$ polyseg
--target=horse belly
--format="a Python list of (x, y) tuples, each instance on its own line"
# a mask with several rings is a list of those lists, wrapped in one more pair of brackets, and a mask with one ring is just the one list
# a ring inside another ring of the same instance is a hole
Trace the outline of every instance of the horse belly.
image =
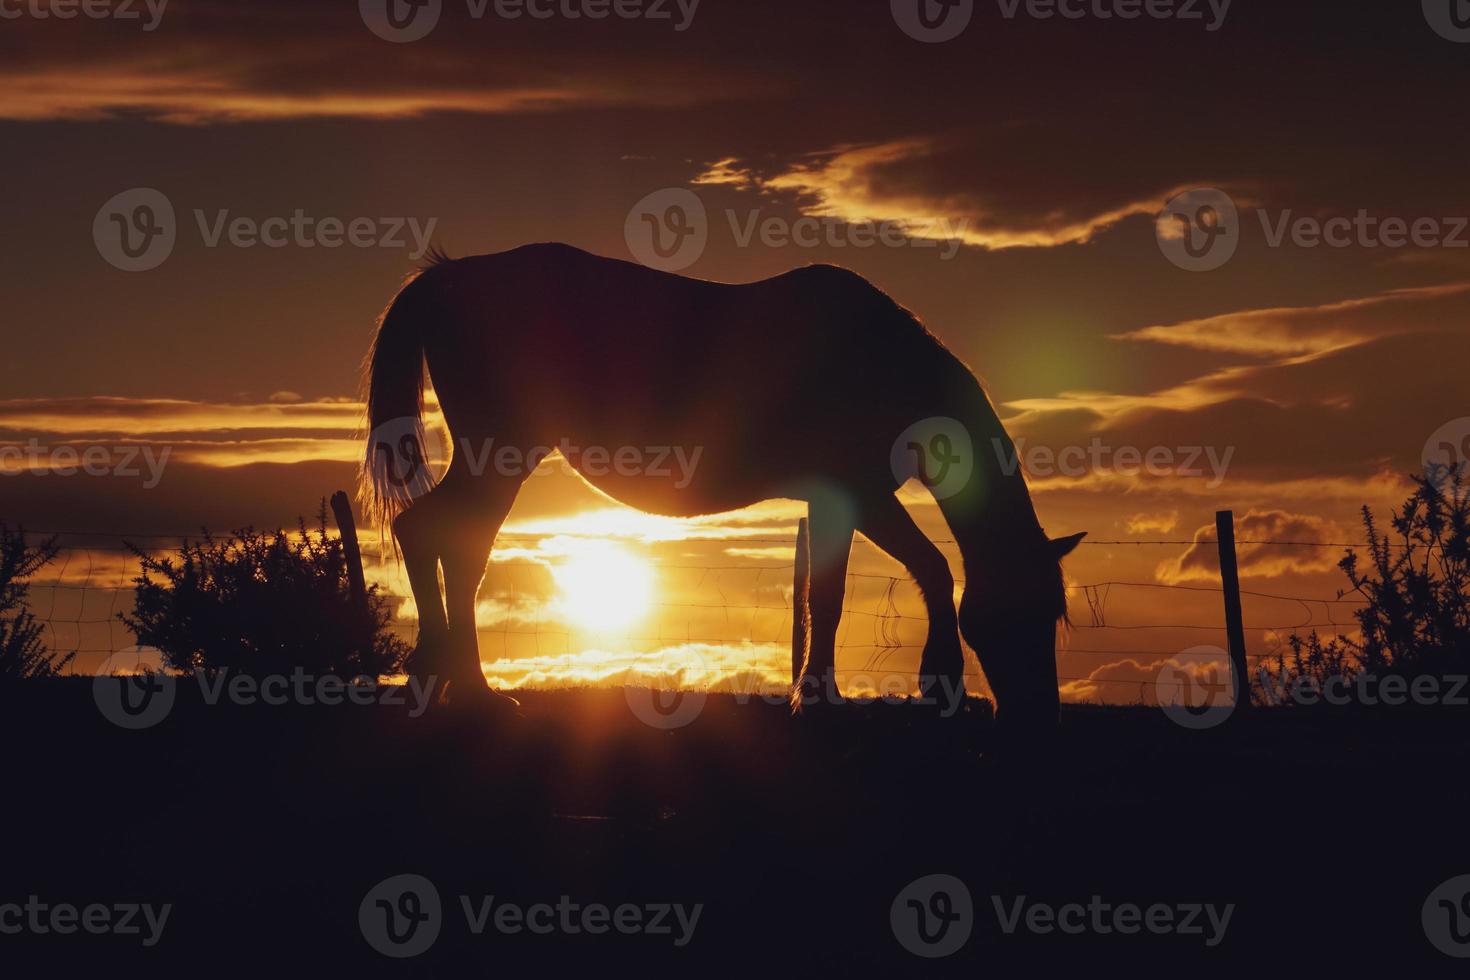
[(569, 464), (594, 488), (623, 504), (645, 512), (672, 517), (690, 517), (736, 510), (766, 499), (769, 494), (751, 480), (715, 474), (704, 453), (704, 447), (661, 446), (629, 447), (616, 450), (574, 452), (568, 458)]

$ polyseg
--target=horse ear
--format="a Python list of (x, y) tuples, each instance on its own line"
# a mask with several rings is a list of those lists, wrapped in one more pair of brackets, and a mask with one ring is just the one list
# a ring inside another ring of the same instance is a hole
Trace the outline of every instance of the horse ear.
[(1059, 561), (1073, 552), (1087, 535), (1087, 532), (1081, 532), (1068, 536), (1055, 539), (1050, 541), (1054, 554)]

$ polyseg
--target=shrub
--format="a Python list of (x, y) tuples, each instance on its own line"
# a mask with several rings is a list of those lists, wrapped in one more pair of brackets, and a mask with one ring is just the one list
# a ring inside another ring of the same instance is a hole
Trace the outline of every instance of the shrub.
[(376, 586), (369, 587), (365, 603), (355, 602), (350, 592), (346, 558), (341, 539), (327, 536), (325, 503), (312, 530), (301, 520), (295, 535), (279, 530), (267, 535), (247, 528), (220, 542), (206, 531), (198, 544), (184, 543), (175, 557), (157, 557), (133, 547), (141, 563), (132, 615), (119, 615), (141, 644), (159, 649), (167, 665), (180, 670), (225, 670), (254, 675), (289, 674), (298, 668), (313, 676), (378, 677), (399, 671), (409, 648), (386, 629), (393, 615)]
[(1278, 677), (1308, 676), (1320, 681), (1331, 675), (1400, 675), (1410, 678), (1470, 674), (1470, 489), (1461, 470), (1413, 477), (1416, 489), (1401, 509), (1391, 514), (1391, 532), (1381, 533), (1370, 507), (1361, 509), (1367, 539), (1366, 560), (1350, 549), (1339, 563), (1351, 586), (1337, 595), (1359, 595), (1367, 604), (1353, 613), (1359, 624), (1358, 637), (1338, 636), (1325, 640), (1315, 632), (1304, 638), (1295, 634), (1289, 639), (1290, 663), (1284, 654), (1277, 658)]
[(43, 626), (28, 609), (29, 578), (53, 561), (59, 551), (54, 537), (33, 548), (26, 546), (24, 531), (13, 531), (0, 522), (0, 682), (55, 677), (74, 659), (74, 652), (62, 656), (47, 650), (42, 642)]

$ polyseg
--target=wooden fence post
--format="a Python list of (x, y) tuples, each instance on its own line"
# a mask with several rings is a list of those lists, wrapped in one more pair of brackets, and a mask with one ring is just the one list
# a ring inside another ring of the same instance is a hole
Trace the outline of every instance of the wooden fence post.
[(792, 684), (798, 683), (808, 652), (810, 637), (810, 610), (809, 606), (811, 570), (810, 537), (808, 519), (804, 517), (799, 520), (797, 535), (793, 589), (792, 666)]
[(1235, 713), (1242, 713), (1250, 708), (1250, 681), (1248, 672), (1236, 549), (1233, 510), (1223, 510), (1216, 513), (1217, 540), (1224, 599), (1224, 607), (1229, 653), (1234, 679), (1234, 695)]
[(347, 567), (350, 592), (355, 603), (366, 605), (366, 588), (364, 568), (350, 500), (346, 492), (340, 490), (331, 497), (331, 506), (341, 535)]

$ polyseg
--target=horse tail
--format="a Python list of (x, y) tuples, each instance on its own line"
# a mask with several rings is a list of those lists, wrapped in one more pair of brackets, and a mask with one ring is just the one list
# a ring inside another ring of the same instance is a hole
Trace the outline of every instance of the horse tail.
[(427, 440), (423, 421), (425, 377), (424, 329), (429, 315), (422, 274), (406, 283), (381, 317), (373, 345), (362, 370), (366, 410), (366, 452), (359, 471), (358, 494), (364, 518), (377, 526), (381, 540), (392, 536), (393, 520), (436, 484), (425, 450)]

